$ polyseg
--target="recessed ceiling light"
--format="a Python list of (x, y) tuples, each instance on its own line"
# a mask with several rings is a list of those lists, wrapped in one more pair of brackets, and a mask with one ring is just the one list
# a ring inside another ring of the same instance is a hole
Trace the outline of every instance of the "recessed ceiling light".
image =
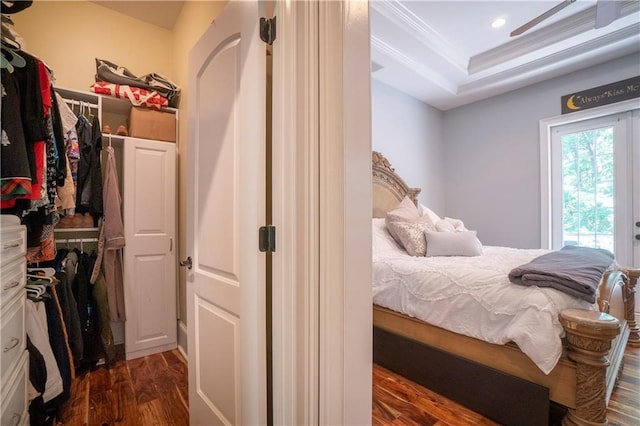
[(493, 28), (497, 28), (501, 27), (506, 24), (506, 19), (505, 19), (501, 17), (500, 18), (496, 18), (491, 24)]

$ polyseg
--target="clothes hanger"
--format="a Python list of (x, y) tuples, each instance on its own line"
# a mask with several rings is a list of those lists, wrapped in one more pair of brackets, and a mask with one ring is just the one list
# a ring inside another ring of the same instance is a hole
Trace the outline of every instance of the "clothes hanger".
[(4, 53), (5, 52), (1, 52), (0, 61), (0, 68), (5, 69), (6, 69), (11, 73), (13, 73), (14, 69), (13, 65), (11, 64), (9, 60), (5, 58)]
[(46, 284), (50, 285), (54, 283), (53, 277), (49, 276), (42, 276), (40, 275), (26, 274), (27, 280), (31, 281), (32, 284), (38, 284), (36, 283)]
[(38, 302), (47, 299), (51, 297), (47, 292), (46, 287), (42, 285), (27, 284), (25, 287), (26, 289), (28, 299)]
[(2, 45), (2, 52), (6, 59), (7, 52), (10, 57), (9, 62), (16, 68), (22, 68), (26, 66), (26, 60), (17, 52), (21, 51), (17, 48), (4, 45)]
[(27, 272), (32, 276), (43, 277), (50, 277), (54, 275), (55, 275), (55, 269), (50, 267), (43, 268), (39, 268), (35, 267), (37, 268), (27, 268)]

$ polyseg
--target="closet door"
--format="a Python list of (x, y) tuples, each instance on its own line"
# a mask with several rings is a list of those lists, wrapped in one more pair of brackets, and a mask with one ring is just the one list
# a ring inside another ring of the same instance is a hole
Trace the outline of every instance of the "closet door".
[(125, 137), (124, 148), (123, 198), (126, 245), (124, 250), (125, 296), (126, 321), (125, 326), (125, 342), (126, 358), (130, 359), (175, 348), (177, 344), (175, 230), (176, 216), (175, 189), (176, 185), (175, 144)]

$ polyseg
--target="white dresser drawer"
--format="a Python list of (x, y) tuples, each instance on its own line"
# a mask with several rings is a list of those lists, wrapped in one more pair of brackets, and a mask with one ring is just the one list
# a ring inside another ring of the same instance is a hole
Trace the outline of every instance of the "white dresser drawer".
[(0, 289), (0, 306), (4, 306), (14, 298), (15, 296), (24, 292), (26, 276), (26, 267), (23, 259), (16, 259), (12, 262), (2, 266)]
[[(15, 368), (26, 348), (25, 315), (25, 306), (24, 298), (17, 298), (7, 306), (2, 308), (0, 338), (0, 379), (3, 390), (13, 368)], [(1, 426), (5, 423), (0, 423)]]
[(2, 392), (0, 419), (0, 425), (5, 426), (11, 426), (28, 424), (27, 388), (28, 372), (28, 353), (23, 350), (18, 367), (11, 376), (10, 381), (5, 388), (3, 383)]
[(26, 253), (26, 227), (20, 225), (19, 220), (16, 216), (6, 215), (1, 215), (0, 222), (0, 264), (4, 265), (22, 256)]

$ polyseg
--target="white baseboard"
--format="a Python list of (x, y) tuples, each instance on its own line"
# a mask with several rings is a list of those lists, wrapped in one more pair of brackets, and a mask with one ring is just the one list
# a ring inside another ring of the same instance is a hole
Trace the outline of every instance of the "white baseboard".
[(187, 328), (186, 324), (182, 321), (178, 319), (178, 350), (182, 353), (186, 360), (188, 359), (187, 340), (188, 342), (187, 333)]

